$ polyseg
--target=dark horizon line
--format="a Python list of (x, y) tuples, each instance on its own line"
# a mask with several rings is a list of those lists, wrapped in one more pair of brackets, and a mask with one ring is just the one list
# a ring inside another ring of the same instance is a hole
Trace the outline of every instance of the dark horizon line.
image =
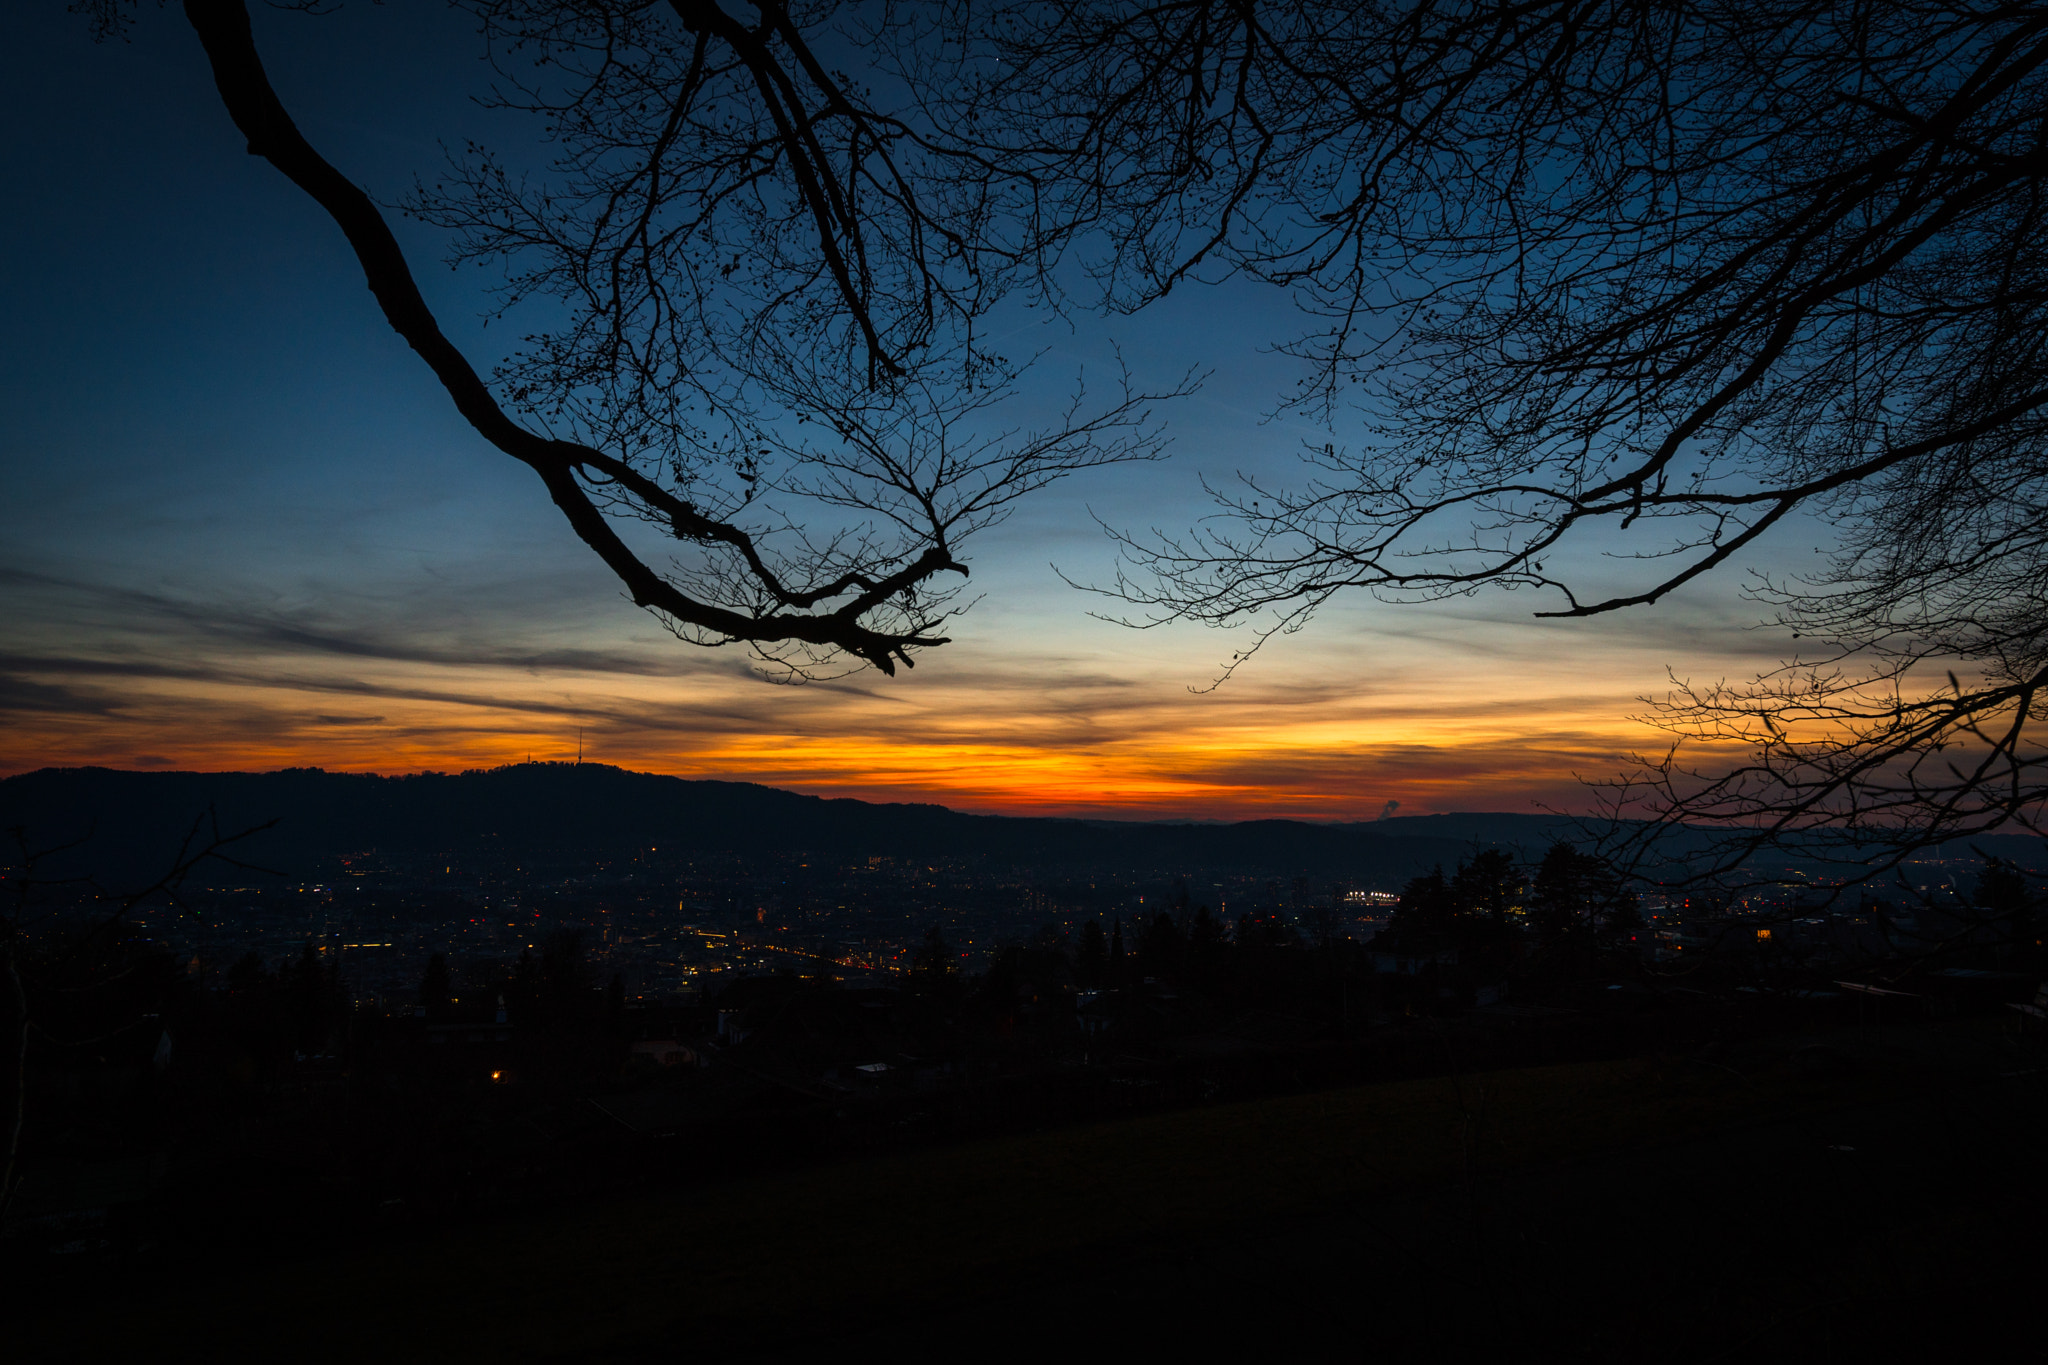
[(610, 770), (631, 776), (750, 787), (824, 801), (844, 800), (872, 806), (927, 807), (955, 814), (1007, 820), (1054, 820), (1078, 823), (1147, 826), (1229, 826), (1266, 823), (1290, 823), (1323, 827), (1368, 826), (1460, 816), (1571, 820), (1595, 818), (1548, 811), (1454, 810), (1412, 814), (1388, 814), (1362, 819), (1319, 819), (1296, 816), (1273, 816), (1236, 819), (1187, 815), (1149, 818), (1008, 812), (956, 807), (933, 801), (883, 801), (851, 796), (822, 795), (740, 778), (701, 776), (692, 777), (627, 768), (617, 764), (587, 759), (529, 759), (486, 767), (455, 770), (423, 769), (387, 773), (361, 770), (332, 770), (313, 764), (264, 769), (123, 768), (105, 764), (46, 765), (0, 774), (0, 783), (47, 773), (105, 772), (126, 775), (159, 777), (274, 776), (293, 773), (316, 773), (324, 776), (376, 778), (389, 781), (420, 777), (454, 778), (486, 775), (526, 768), (593, 768)]

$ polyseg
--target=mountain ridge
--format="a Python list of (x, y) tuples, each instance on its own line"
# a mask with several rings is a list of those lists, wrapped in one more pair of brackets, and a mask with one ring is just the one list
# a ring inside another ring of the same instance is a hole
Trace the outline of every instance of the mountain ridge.
[(276, 820), (279, 824), (247, 845), (249, 861), (280, 863), (301, 874), (340, 855), (373, 849), (419, 855), (506, 838), (538, 851), (599, 856), (621, 849), (668, 847), (741, 854), (806, 853), (865, 856), (972, 856), (1049, 866), (1173, 866), (1267, 872), (1343, 873), (1372, 880), (1412, 875), (1434, 861), (1452, 862), (1486, 843), (1547, 843), (1562, 816), (1483, 816), (1501, 827), (1493, 838), (1432, 833), (1406, 824), (1433, 817), (1326, 823), (1273, 819), (1210, 823), (968, 813), (938, 805), (814, 796), (753, 783), (641, 773), (602, 764), (527, 763), (461, 773), (382, 775), (293, 768), (264, 772), (139, 771), (98, 767), (44, 768), (0, 780), (0, 828), (22, 827), (33, 846), (50, 847), (83, 837), (127, 844), (136, 871), (168, 859), (193, 820), (212, 810), (227, 831)]
[[(940, 805), (815, 796), (747, 782), (635, 772), (605, 764), (542, 762), (463, 772), (385, 775), (292, 768), (263, 772), (139, 771), (99, 767), (45, 768), (0, 779), (0, 831), (15, 830), (31, 850), (81, 842), (68, 857), (67, 869), (126, 879), (154, 877), (170, 864), (182, 839), (210, 811), (226, 833), (275, 820), (276, 826), (238, 846), (238, 856), (296, 877), (331, 876), (341, 858), (374, 850), (387, 857), (430, 859), (509, 847), (539, 861), (594, 861), (657, 848), (755, 856), (803, 854), (838, 857), (975, 858), (1051, 871), (1103, 870), (1334, 877), (1382, 889), (1490, 846), (1532, 859), (1557, 838), (1584, 838), (1587, 825), (1569, 816), (1503, 812), (1457, 812), (1328, 823), (1268, 818), (1233, 822), (1118, 821), (1093, 818), (960, 812)], [(1962, 843), (2036, 866), (2044, 862), (2040, 839), (1993, 834)]]

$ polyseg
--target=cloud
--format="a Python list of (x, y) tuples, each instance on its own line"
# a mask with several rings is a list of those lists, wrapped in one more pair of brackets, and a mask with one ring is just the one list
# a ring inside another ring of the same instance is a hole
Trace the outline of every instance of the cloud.
[[(159, 593), (93, 583), (0, 565), (0, 586), (14, 588), (18, 604), (27, 593), (46, 600), (85, 599), (90, 615), (84, 623), (74, 607), (56, 613), (71, 629), (60, 632), (77, 639), (79, 624), (91, 624), (95, 636), (138, 634), (187, 650), (210, 647), (236, 654), (281, 654), (375, 660), (449, 666), (490, 666), (542, 672), (614, 673), (655, 678), (701, 670), (728, 671), (733, 667), (722, 660), (578, 647), (521, 647), (493, 637), (479, 643), (451, 639), (448, 626), (437, 622), (414, 623), (410, 632), (392, 625), (333, 620), (333, 605), (297, 613), (222, 602), (197, 602)], [(94, 664), (106, 671), (119, 671), (124, 661), (78, 659), (74, 667), (82, 670)], [(355, 604), (365, 614), (385, 615), (375, 601)]]
[(116, 709), (115, 702), (99, 691), (40, 681), (17, 674), (10, 670), (0, 669), (0, 715), (16, 713), (26, 716), (59, 714), (102, 716), (111, 715)]
[(792, 689), (754, 678), (734, 652), (702, 653), (639, 626), (560, 620), (520, 602), (516, 585), (478, 588), (462, 613), (365, 591), (302, 589), (303, 605), (182, 595), (18, 569), (0, 571), (0, 586), (24, 609), (0, 659), (0, 770), (89, 762), (211, 768), (453, 769), (576, 752), (625, 766), (687, 775), (736, 777), (826, 794), (940, 802), (970, 809), (1162, 816), (1284, 815), (1367, 820), (1394, 800), (1403, 811), (1585, 805), (1576, 775), (1611, 776), (1650, 735), (1622, 719), (1661, 678), (1661, 663), (1612, 632), (1576, 634), (1396, 612), (1378, 633), (1288, 642), (1219, 689), (1203, 693), (1217, 639), (1202, 631), (1132, 633), (1092, 627), (1047, 635), (1023, 617), (971, 632), (893, 681), (870, 676)]

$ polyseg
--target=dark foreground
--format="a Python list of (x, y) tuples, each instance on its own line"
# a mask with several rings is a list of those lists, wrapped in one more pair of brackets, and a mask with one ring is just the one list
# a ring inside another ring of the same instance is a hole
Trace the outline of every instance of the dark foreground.
[(211, 1358), (665, 1361), (913, 1354), (1093, 1356), (1105, 1350), (1228, 1353), (1335, 1349), (1350, 1357), (1645, 1360), (1970, 1358), (2032, 1338), (2041, 1288), (2048, 1186), (2048, 1060), (1996, 1020), (1939, 1027), (1778, 1037), (1710, 1058), (1608, 1061), (1421, 1079), (1218, 1106), (715, 1183), (638, 1200), (590, 1203), (440, 1231), (402, 1228), (318, 1251), (253, 1247), (204, 1263), (44, 1264), (10, 1276), (21, 1295), (9, 1335), (39, 1361), (200, 1352)]

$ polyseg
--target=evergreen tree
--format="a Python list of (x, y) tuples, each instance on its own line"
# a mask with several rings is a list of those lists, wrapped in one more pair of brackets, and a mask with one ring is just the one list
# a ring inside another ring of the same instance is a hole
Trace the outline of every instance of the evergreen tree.
[(1507, 853), (1490, 849), (1478, 853), (1469, 861), (1460, 863), (1451, 881), (1450, 889), (1455, 914), (1505, 927), (1511, 915), (1521, 910), (1525, 883), (1521, 867)]
[(1554, 843), (1539, 864), (1529, 889), (1528, 916), (1540, 946), (1550, 950), (1576, 945), (1590, 947), (1610, 943), (1623, 933), (1642, 924), (1635, 897), (1608, 861), (1561, 841)]
[(1410, 880), (1404, 887), (1386, 927), (1376, 941), (1399, 952), (1433, 952), (1451, 948), (1455, 942), (1455, 911), (1450, 885), (1439, 865), (1428, 873)]
[(1529, 904), (1530, 923), (1542, 948), (1552, 949), (1590, 937), (1591, 916), (1584, 855), (1568, 843), (1559, 840), (1550, 847), (1539, 864), (1533, 880)]

